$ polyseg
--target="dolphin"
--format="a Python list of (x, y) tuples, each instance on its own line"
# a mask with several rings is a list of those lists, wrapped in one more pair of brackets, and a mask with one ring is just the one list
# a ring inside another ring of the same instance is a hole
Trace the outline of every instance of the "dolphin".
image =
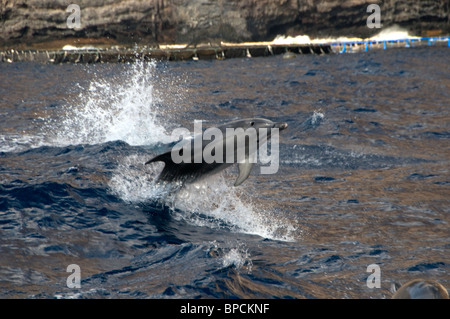
[[(273, 122), (269, 120), (260, 118), (250, 118), (230, 122), (214, 128), (210, 128), (206, 130), (202, 134), (198, 134), (189, 139), (184, 139), (169, 151), (156, 156), (145, 163), (146, 165), (155, 162), (165, 162), (164, 168), (158, 177), (157, 181), (169, 182), (192, 183), (202, 178), (219, 172), (236, 163), (238, 163), (239, 174), (233, 186), (241, 185), (248, 177), (254, 163), (254, 156), (259, 147), (267, 142), (268, 138), (272, 135), (272, 129), (285, 130), (288, 125), (284, 122)], [(179, 156), (183, 156), (184, 160), (180, 162), (174, 160), (174, 155)], [(202, 154), (207, 154), (211, 155), (208, 157), (215, 157), (212, 161)], [(208, 131), (213, 134), (206, 136)], [(234, 136), (228, 133), (234, 131)], [(211, 141), (213, 135), (215, 140)]]

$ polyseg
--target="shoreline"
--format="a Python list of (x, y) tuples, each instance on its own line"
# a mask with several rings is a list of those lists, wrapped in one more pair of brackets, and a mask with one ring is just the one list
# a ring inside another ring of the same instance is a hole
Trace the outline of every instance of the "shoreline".
[(430, 37), (425, 38), (413, 37), (401, 39), (373, 40), (349, 39), (345, 41), (338, 41), (334, 40), (317, 42), (303, 43), (246, 42), (242, 43), (222, 43), (218, 45), (210, 44), (206, 45), (190, 46), (185, 44), (160, 46), (156, 48), (141, 47), (129, 48), (116, 46), (108, 47), (102, 47), (87, 46), (83, 47), (65, 46), (61, 49), (52, 50), (36, 49), (30, 49), (18, 50), (12, 49), (0, 51), (0, 62), (12, 63), (17, 62), (31, 62), (59, 64), (64, 63), (116, 63), (157, 60), (174, 61), (203, 60), (217, 60), (248, 57), (263, 57), (281, 55), (285, 58), (292, 58), (305, 54), (314, 54), (318, 55), (367, 51), (375, 49), (380, 50), (394, 48), (408, 48), (422, 46), (450, 46), (450, 36)]

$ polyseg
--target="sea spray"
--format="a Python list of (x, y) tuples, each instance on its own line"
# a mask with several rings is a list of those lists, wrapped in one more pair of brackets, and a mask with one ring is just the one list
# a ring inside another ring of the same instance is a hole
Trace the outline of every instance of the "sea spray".
[(208, 248), (208, 255), (219, 259), (220, 265), (223, 268), (227, 268), (232, 267), (239, 272), (243, 269), (247, 274), (251, 274), (253, 264), (249, 250), (246, 244), (242, 242), (234, 241), (229, 241), (221, 242), (213, 241)]
[(278, 214), (270, 207), (261, 207), (244, 187), (233, 187), (233, 176), (228, 176), (227, 171), (206, 178), (192, 184), (182, 186), (162, 183), (155, 183), (156, 178), (161, 170), (163, 164), (157, 163), (150, 165), (143, 165), (147, 157), (140, 155), (132, 155), (122, 159), (115, 170), (109, 183), (109, 187), (112, 193), (124, 200), (134, 204), (159, 202), (169, 208), (172, 218), (185, 221), (193, 225), (215, 229), (224, 229), (235, 232), (257, 235), (266, 238), (285, 241), (294, 241), (298, 236), (299, 232), (289, 221)]
[(125, 65), (125, 72), (114, 72), (107, 77), (99, 72), (86, 72), (93, 75), (88, 87), (81, 87), (79, 95), (65, 102), (58, 119), (48, 119), (43, 129), (50, 136), (51, 144), (59, 146), (74, 144), (97, 144), (117, 140), (121, 140), (131, 145), (146, 145), (159, 142), (170, 142), (170, 136), (163, 125), (159, 124), (158, 117), (164, 114), (168, 109), (160, 107), (160, 96), (154, 92), (154, 82), (158, 76), (156, 72), (156, 62), (137, 62)]
[(108, 184), (111, 192), (126, 202), (135, 203), (144, 202), (150, 199), (156, 201), (166, 196), (168, 190), (161, 186), (155, 183), (156, 178), (163, 167), (163, 163), (157, 163), (149, 168), (144, 166), (145, 159), (146, 157), (136, 155), (133, 155), (122, 158), (119, 162)]
[(176, 193), (174, 203), (176, 208), (182, 211), (182, 217), (188, 219), (193, 223), (200, 226), (207, 226), (211, 228), (227, 228), (233, 231), (257, 235), (266, 238), (289, 241), (293, 240), (293, 226), (286, 222), (279, 216), (275, 216), (273, 209), (269, 207), (260, 207), (251, 193), (246, 187), (234, 187), (232, 181), (234, 176), (229, 176), (225, 173), (214, 175), (192, 184), (186, 185)]

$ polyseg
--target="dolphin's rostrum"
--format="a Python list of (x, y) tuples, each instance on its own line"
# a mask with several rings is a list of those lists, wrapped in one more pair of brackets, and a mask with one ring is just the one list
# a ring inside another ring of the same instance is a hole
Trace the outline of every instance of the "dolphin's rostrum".
[(187, 183), (191, 183), (204, 177), (221, 171), (238, 162), (239, 174), (233, 186), (241, 185), (248, 177), (256, 158), (256, 151), (263, 145), (273, 136), (278, 137), (279, 130), (284, 130), (288, 125), (283, 122), (273, 122), (267, 119), (255, 118), (250, 118), (227, 123), (218, 127), (210, 128), (192, 138), (183, 140), (173, 147), (171, 151), (158, 155), (145, 163), (146, 164), (160, 161), (165, 163), (164, 168), (158, 177), (158, 181)]

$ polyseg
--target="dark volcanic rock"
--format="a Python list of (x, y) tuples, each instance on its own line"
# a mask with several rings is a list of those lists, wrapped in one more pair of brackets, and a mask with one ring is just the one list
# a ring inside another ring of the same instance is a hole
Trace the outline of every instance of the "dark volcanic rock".
[[(328, 0), (324, 1), (302, 0), (151, 0), (147, 1), (127, 0), (1, 0), (0, 9), (0, 47), (28, 47), (38, 43), (55, 44), (68, 43), (69, 39), (78, 43), (128, 44), (185, 43), (197, 44), (202, 42), (271, 40), (278, 34), (291, 35), (307, 34), (313, 37), (338, 35), (367, 37), (379, 32), (379, 29), (370, 29), (365, 25), (368, 17), (367, 6), (372, 3), (378, 3), (381, 8), (381, 20), (383, 28), (397, 23), (418, 35), (437, 34), (446, 34), (450, 32), (449, 16), (449, 1), (441, 0), (401, 0), (397, 1), (355, 0)], [(68, 28), (67, 19), (71, 13), (65, 10), (72, 3), (79, 5), (81, 10), (81, 26), (78, 30)]]

